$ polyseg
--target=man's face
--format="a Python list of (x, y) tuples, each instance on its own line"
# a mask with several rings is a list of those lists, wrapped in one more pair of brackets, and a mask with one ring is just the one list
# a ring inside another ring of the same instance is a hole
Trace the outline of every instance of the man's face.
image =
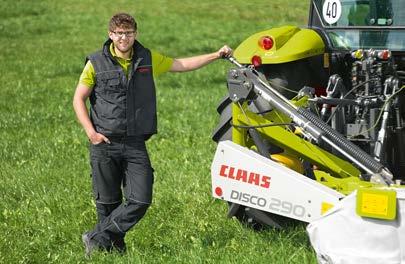
[(136, 30), (135, 32), (133, 28), (125, 28), (117, 27), (114, 31), (110, 31), (109, 34), (110, 39), (113, 41), (115, 48), (119, 50), (120, 52), (125, 53), (132, 49), (136, 36)]

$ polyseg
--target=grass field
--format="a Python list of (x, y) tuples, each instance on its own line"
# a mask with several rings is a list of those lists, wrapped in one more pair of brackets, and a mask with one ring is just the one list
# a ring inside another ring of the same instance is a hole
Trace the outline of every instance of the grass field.
[[(80, 234), (93, 227), (96, 218), (89, 174), (88, 143), (85, 135), (75, 118), (71, 101), (86, 55), (100, 48), (107, 35), (107, 23), (112, 14), (118, 11), (126, 11), (136, 16), (139, 28), (139, 40), (145, 45), (173, 57), (189, 56), (213, 51), (225, 44), (235, 47), (251, 34), (280, 24), (306, 25), (309, 1), (294, 0), (286, 1), (205, 0), (197, 2), (193, 0), (108, 1), (50, 0), (3, 0), (0, 9), (0, 216), (0, 263), (86, 263)], [(317, 263), (305, 232), (305, 225), (296, 225), (281, 231), (270, 230), (255, 232), (240, 225), (236, 219), (226, 219), (227, 204), (211, 198), (210, 165), (216, 146), (211, 140), (211, 132), (217, 122), (216, 105), (226, 92), (226, 74), (231, 65), (222, 60), (198, 71), (180, 74), (166, 74), (157, 79), (159, 118), (159, 134), (147, 142), (155, 172), (154, 201), (146, 216), (127, 236), (128, 252), (123, 256), (99, 253), (90, 260), (94, 263)]]

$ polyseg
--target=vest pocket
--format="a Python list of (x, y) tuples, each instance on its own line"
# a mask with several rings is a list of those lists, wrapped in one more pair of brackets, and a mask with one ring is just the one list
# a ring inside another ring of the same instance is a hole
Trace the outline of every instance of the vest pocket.
[(96, 81), (101, 89), (99, 90), (108, 90), (119, 91), (120, 87), (120, 76), (121, 76), (119, 71), (107, 71), (109, 72), (104, 72), (97, 74), (97, 78)]
[(107, 82), (107, 87), (112, 87), (117, 86), (121, 83), (120, 82), (119, 78), (115, 78), (113, 79), (108, 79)]
[(107, 93), (121, 93), (121, 89), (122, 91), (124, 89), (122, 85), (120, 85), (120, 79), (118, 78), (113, 78), (111, 79), (107, 79), (105, 82), (105, 84), (104, 89), (105, 89)]

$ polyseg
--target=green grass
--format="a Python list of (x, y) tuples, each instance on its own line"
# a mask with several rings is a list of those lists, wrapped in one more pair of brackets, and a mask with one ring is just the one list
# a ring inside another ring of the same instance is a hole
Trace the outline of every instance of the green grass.
[[(86, 263), (80, 236), (94, 225), (96, 218), (89, 174), (88, 145), (85, 135), (75, 118), (71, 101), (86, 55), (98, 49), (106, 38), (107, 23), (112, 14), (118, 11), (125, 11), (135, 15), (139, 26), (139, 40), (147, 46), (173, 57), (189, 56), (214, 51), (226, 43), (233, 47), (253, 33), (278, 25), (289, 24), (306, 25), (308, 1), (255, 1), (233, 0), (220, 1), (208, 0), (198, 2), (189, 0), (113, 1), (46, 0), (40, 1), (4, 0), (0, 6), (0, 176), (0, 263)], [(305, 232), (305, 225), (296, 225), (281, 231), (271, 230), (256, 232), (242, 226), (234, 219), (226, 219), (227, 204), (211, 198), (210, 166), (216, 145), (209, 139), (217, 121), (216, 105), (226, 92), (226, 74), (231, 65), (222, 60), (198, 71), (180, 74), (166, 74), (157, 79), (159, 118), (159, 133), (147, 143), (155, 170), (154, 201), (146, 216), (127, 236), (128, 251), (126, 255), (95, 254), (90, 262), (97, 263), (315, 263), (316, 259)]]

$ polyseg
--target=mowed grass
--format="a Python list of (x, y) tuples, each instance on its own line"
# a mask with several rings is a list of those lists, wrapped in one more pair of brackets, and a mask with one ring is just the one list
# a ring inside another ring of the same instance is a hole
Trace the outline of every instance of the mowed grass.
[(127, 236), (128, 252), (125, 256), (97, 253), (88, 261), (84, 257), (81, 233), (92, 228), (97, 219), (92, 198), (87, 139), (74, 114), (71, 101), (86, 55), (100, 48), (106, 37), (108, 20), (116, 11), (125, 11), (135, 15), (139, 26), (139, 39), (144, 45), (173, 57), (190, 56), (214, 51), (225, 44), (235, 47), (251, 34), (274, 26), (287, 24), (306, 25), (309, 0), (282, 1), (207, 0), (199, 1), (186, 0), (116, 1), (43, 0), (39, 1), (3, 0), (0, 6), (0, 246), (0, 263), (151, 263), (315, 263), (316, 259), (305, 232), (305, 224), (295, 225), (281, 231), (270, 230), (256, 232), (241, 225), (236, 219), (226, 219), (227, 205), (211, 197), (210, 166), (216, 145), (211, 140), (211, 132), (217, 121), (216, 105), (226, 92), (226, 74), (231, 65), (224, 61), (218, 61), (198, 71), (180, 74), (167, 73), (156, 80), (158, 95), (159, 134), (147, 142), (155, 172), (154, 201), (146, 216)]

